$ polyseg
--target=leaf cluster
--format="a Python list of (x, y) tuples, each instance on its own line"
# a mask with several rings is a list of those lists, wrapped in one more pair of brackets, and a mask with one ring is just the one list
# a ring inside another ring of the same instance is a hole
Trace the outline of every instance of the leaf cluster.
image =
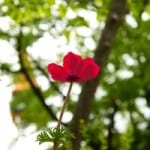
[(64, 144), (68, 138), (71, 138), (72, 136), (71, 132), (66, 128), (65, 127), (62, 127), (58, 128), (48, 128), (44, 131), (43, 131), (37, 136), (37, 140), (39, 143), (40, 144), (47, 142), (54, 142), (56, 141), (60, 143), (60, 144)]

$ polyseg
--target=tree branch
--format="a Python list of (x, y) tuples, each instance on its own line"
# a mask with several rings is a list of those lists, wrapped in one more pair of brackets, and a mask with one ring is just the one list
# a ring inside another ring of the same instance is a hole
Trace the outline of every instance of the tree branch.
[(116, 113), (118, 109), (118, 107), (115, 101), (116, 101), (116, 99), (112, 99), (112, 108), (114, 110), (110, 113), (109, 118), (109, 122), (110, 120), (108, 127), (108, 131), (107, 142), (107, 146), (108, 144), (107, 150), (115, 150), (114, 145), (113, 147), (113, 142), (115, 127), (114, 129), (115, 125), (115, 119), (114, 121)]
[(58, 85), (57, 87), (55, 83), (50, 81), (50, 77), (49, 79), (48, 73), (45, 72), (45, 71), (41, 66), (38, 61), (37, 61), (32, 58), (33, 61), (36, 67), (37, 70), (38, 68), (39, 72), (40, 70), (42, 74), (48, 79), (50, 84), (51, 84), (53, 89), (59, 93), (59, 94), (62, 98), (63, 100), (65, 97), (58, 87)]
[(55, 114), (50, 107), (46, 105), (45, 100), (39, 88), (35, 84), (32, 80), (30, 76), (24, 63), (24, 59), (23, 54), (24, 56), (25, 52), (22, 48), (22, 43), (21, 45), (22, 41), (22, 35), (23, 37), (21, 30), (20, 33), (17, 38), (17, 45), (16, 47), (18, 48), (16, 48), (18, 52), (19, 61), (21, 66), (21, 72), (22, 72), (26, 79), (29, 83), (32, 88), (32, 89), (34, 93), (37, 97), (42, 105), (48, 113), (54, 120), (58, 120)]
[(80, 120), (84, 120), (85, 122), (85, 124), (88, 120), (89, 115), (91, 111), (92, 104), (94, 100), (94, 96), (97, 86), (99, 85), (100, 77), (104, 69), (105, 65), (107, 61), (108, 56), (110, 52), (110, 49), (117, 33), (118, 29), (121, 25), (123, 21), (125, 15), (127, 11), (127, 4), (126, 0), (112, 0), (110, 7), (110, 9), (106, 22), (105, 29), (104, 29), (101, 37), (98, 44), (97, 49), (96, 49), (94, 58), (97, 63), (101, 68), (101, 72), (99, 76), (94, 80), (92, 81), (90, 81), (84, 84), (80, 95), (79, 100), (75, 109), (74, 116), (71, 122), (70, 127), (76, 139), (74, 140), (73, 141), (73, 149), (75, 150), (79, 150), (80, 148), (80, 143), (82, 139), (82, 136), (80, 132)]

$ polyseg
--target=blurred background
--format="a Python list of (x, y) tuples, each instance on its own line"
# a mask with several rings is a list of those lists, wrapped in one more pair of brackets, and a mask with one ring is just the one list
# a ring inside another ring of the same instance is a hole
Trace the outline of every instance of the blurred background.
[(63, 99), (67, 91), (68, 83), (60, 83), (52, 81), (49, 76), (47, 70), (48, 63), (55, 62), (61, 64), (64, 55), (70, 51), (77, 53), (84, 57), (93, 57), (101, 68), (100, 75), (94, 80), (87, 83), (78, 84), (74, 84), (69, 103), (63, 118), (63, 123), (69, 127), (76, 137), (77, 140), (67, 142), (66, 145), (72, 143), (74, 150), (148, 150), (150, 146), (149, 140), (150, 136), (150, 43), (150, 0), (119, 0), (95, 0), (91, 1), (81, 0), (32, 0), (28, 1), (24, 0), (0, 0), (0, 99), (0, 150), (18, 150), (22, 149), (35, 150), (47, 150), (51, 145), (45, 144), (39, 145), (36, 141), (37, 134), (45, 128), (55, 126), (63, 103)]

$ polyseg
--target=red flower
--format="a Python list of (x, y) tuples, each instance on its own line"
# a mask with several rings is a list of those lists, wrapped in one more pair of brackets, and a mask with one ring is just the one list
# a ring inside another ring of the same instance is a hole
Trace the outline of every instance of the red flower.
[(84, 59), (82, 57), (71, 52), (70, 52), (64, 57), (63, 62), (63, 66), (58, 65), (54, 63), (48, 64), (48, 71), (53, 79), (57, 81), (64, 82), (84, 82), (92, 79), (96, 77), (99, 71), (99, 67), (94, 61), (92, 58), (88, 58)]

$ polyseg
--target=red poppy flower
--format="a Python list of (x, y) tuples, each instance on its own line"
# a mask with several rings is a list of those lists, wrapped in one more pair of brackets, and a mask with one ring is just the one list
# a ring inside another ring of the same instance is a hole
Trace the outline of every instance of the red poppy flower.
[(53, 79), (57, 81), (64, 82), (84, 82), (92, 79), (96, 77), (99, 71), (99, 67), (94, 61), (92, 58), (87, 58), (83, 59), (82, 57), (71, 52), (70, 52), (64, 57), (63, 62), (63, 66), (58, 65), (54, 63), (48, 64), (48, 71)]

